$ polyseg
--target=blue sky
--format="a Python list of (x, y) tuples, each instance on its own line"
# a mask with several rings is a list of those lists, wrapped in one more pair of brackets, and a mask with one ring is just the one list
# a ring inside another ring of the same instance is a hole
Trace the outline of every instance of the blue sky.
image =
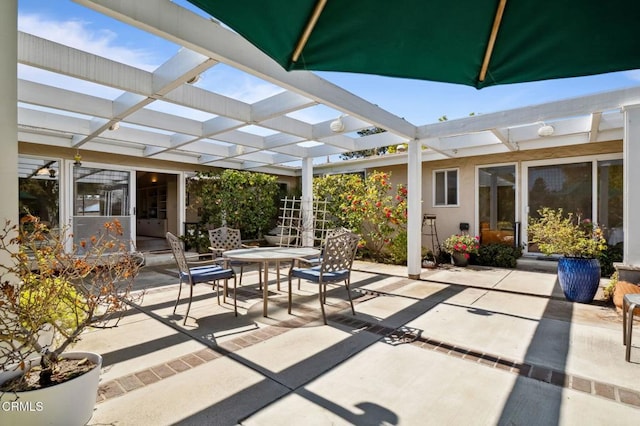
[[(470, 113), (487, 113), (639, 85), (640, 71), (631, 71), (595, 76), (500, 86), (478, 90), (467, 86), (386, 77), (337, 73), (318, 73), (324, 78), (365, 99), (417, 125), (429, 124), (437, 121), (438, 117), (445, 115), (450, 119), (465, 117)], [(18, 0), (20, 30), (53, 39), (69, 45), (146, 69), (152, 70), (178, 51), (178, 46), (100, 14), (68, 0)], [(200, 84), (206, 89), (208, 85), (218, 88), (224, 85), (224, 94), (250, 103), (274, 93), (277, 89), (269, 84), (227, 67), (216, 66)], [(195, 10), (186, 0), (175, 0), (179, 4)], [(28, 75), (28, 71), (23, 70), (21, 77)], [(318, 116), (318, 120), (327, 118)]]

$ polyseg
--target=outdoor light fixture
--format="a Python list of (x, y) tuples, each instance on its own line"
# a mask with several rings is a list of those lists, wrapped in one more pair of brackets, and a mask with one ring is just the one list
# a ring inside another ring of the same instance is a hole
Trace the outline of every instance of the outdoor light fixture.
[(38, 169), (36, 173), (36, 175), (40, 176), (44, 176), (49, 175), (50, 171), (51, 170), (47, 167), (43, 167), (39, 169)]
[(53, 179), (56, 177), (56, 170), (54, 169), (49, 169), (48, 174), (49, 172), (49, 177)]
[(555, 130), (553, 126), (542, 123), (543, 124), (538, 130), (538, 135), (542, 137), (545, 137), (553, 135)]
[(339, 133), (345, 130), (345, 126), (343, 122), (342, 119), (345, 115), (341, 115), (341, 116), (332, 122), (330, 124), (330, 128), (332, 132)]
[(80, 156), (79, 151), (77, 151), (74, 157), (74, 166), (78, 167), (82, 165), (81, 161), (82, 159), (81, 154)]

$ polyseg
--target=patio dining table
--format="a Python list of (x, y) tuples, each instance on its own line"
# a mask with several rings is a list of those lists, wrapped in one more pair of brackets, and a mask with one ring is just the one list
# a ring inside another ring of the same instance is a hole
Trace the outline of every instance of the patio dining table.
[(232, 260), (261, 263), (263, 264), (264, 269), (263, 304), (263, 316), (268, 318), (268, 271), (269, 263), (273, 262), (277, 265), (283, 261), (290, 261), (296, 258), (316, 257), (320, 255), (320, 250), (312, 247), (254, 247), (256, 248), (237, 249), (226, 251), (222, 253), (222, 257)]

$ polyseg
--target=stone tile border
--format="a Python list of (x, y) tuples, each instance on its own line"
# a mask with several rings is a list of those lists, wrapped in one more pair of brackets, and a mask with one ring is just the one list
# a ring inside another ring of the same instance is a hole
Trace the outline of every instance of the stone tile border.
[[(393, 328), (365, 321), (353, 316), (328, 312), (332, 309), (328, 307), (327, 320), (361, 331), (367, 331), (381, 336), (384, 342), (391, 345), (408, 344), (427, 350), (432, 350), (467, 361), (473, 362), (567, 389), (571, 389), (631, 406), (640, 409), (640, 392), (551, 369), (547, 367), (517, 361), (422, 336), (421, 331), (404, 326)], [(295, 310), (303, 315), (255, 330), (210, 348), (206, 348), (132, 374), (109, 381), (100, 385), (97, 399), (98, 403), (111, 399), (208, 362), (239, 350), (267, 340), (297, 327), (301, 327), (318, 320), (317, 311), (304, 306), (298, 306)], [(374, 291), (361, 292), (361, 297), (354, 297), (354, 305), (385, 294)]]

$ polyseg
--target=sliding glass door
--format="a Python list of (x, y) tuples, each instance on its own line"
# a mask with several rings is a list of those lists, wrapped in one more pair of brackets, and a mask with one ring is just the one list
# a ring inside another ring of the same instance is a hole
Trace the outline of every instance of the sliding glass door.
[(504, 165), (500, 166), (482, 167), (478, 169), (478, 219), (480, 227), (481, 244), (499, 243), (511, 245), (515, 244), (516, 216), (516, 165)]
[[(545, 164), (537, 165), (533, 164), (526, 168), (527, 197), (528, 213), (528, 218), (539, 218), (538, 212), (543, 206), (555, 209), (562, 208), (565, 213), (572, 214), (576, 221), (591, 221), (599, 225), (602, 229), (609, 245), (615, 245), (623, 242), (622, 227), (623, 195), (622, 181), (622, 159), (613, 158), (609, 159), (590, 158), (584, 161), (570, 162), (559, 164)], [(536, 246), (529, 243), (528, 252), (537, 252)]]

